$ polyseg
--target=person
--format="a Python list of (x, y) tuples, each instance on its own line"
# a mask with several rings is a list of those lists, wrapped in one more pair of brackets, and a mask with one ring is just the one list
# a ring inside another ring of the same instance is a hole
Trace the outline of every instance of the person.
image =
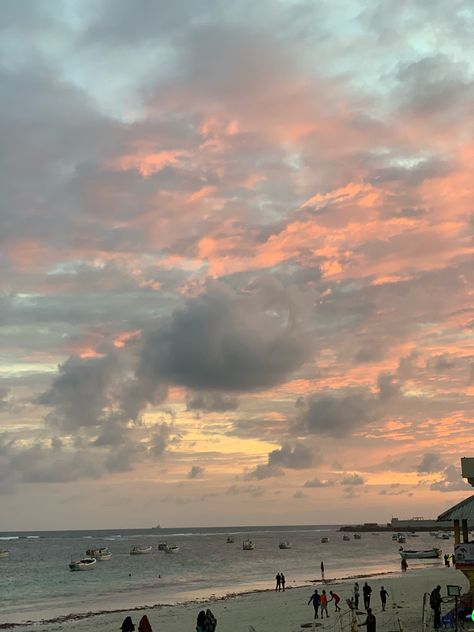
[(324, 563), (322, 560), (320, 565), (321, 571), (321, 578), (323, 582), (325, 579), (325, 572)]
[(280, 573), (280, 578), (282, 590), (285, 591), (285, 586), (286, 580), (284, 575), (281, 571)]
[(216, 628), (217, 624), (217, 621), (212, 612), (210, 609), (207, 609), (205, 613), (204, 623), (203, 628), (203, 632), (214, 632)]
[(276, 584), (275, 591), (280, 591), (281, 589), (281, 576), (279, 572), (278, 572), (275, 579), (276, 579)]
[(433, 611), (434, 617), (434, 628), (439, 630), (441, 623), (441, 604), (442, 600), (440, 592), (442, 587), (439, 585), (431, 591), (430, 598), (430, 605)]
[(453, 567), (455, 566), (456, 562), (455, 556), (453, 553), (451, 556), (451, 560)]
[(444, 560), (445, 566), (450, 567), (450, 564), (449, 555), (447, 554), (444, 555)]
[(331, 599), (328, 601), (334, 601), (335, 605), (335, 610), (336, 612), (341, 610), (338, 604), (339, 604), (340, 599), (339, 595), (333, 592), (334, 591), (329, 591), (330, 596), (331, 594)]
[(205, 618), (205, 611), (201, 610), (198, 615), (197, 618), (196, 632), (204, 632)]
[(354, 600), (354, 606), (356, 610), (358, 609), (359, 605), (359, 603), (360, 591), (358, 582), (355, 582), (353, 590)]
[(148, 615), (143, 615), (141, 619), (140, 620), (138, 627), (138, 632), (152, 632), (152, 630), (151, 625), (147, 616)]
[(367, 584), (369, 583), (365, 582), (363, 588), (364, 607), (367, 611), (369, 609), (371, 596), (372, 588)]
[(124, 632), (134, 632), (135, 628), (135, 625), (134, 625), (130, 616), (127, 616), (124, 620), (121, 627), (121, 631)]
[(324, 618), (324, 613), (326, 614), (326, 618), (330, 617), (329, 616), (327, 607), (328, 601), (327, 597), (326, 592), (327, 591), (323, 590), (320, 599), (320, 606), (321, 618)]
[(406, 572), (408, 566), (407, 562), (405, 558), (404, 557), (401, 561), (401, 568), (402, 572)]
[(314, 608), (314, 618), (317, 619), (318, 617), (318, 612), (320, 604), (320, 596), (317, 589), (316, 588), (313, 594), (308, 602), (308, 606), (311, 602), (312, 603)]
[(380, 595), (382, 607), (382, 610), (385, 611), (386, 607), (386, 602), (388, 594), (388, 593), (383, 586), (382, 586), (380, 590)]
[(365, 622), (361, 624), (359, 624), (359, 628), (361, 626), (367, 626), (367, 632), (376, 632), (376, 619), (372, 612), (372, 611), (369, 607), (367, 610), (367, 617)]

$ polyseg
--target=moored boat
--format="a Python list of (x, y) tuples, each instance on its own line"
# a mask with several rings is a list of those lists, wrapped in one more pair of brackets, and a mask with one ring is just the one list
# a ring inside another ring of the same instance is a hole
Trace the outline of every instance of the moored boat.
[(227, 543), (234, 543), (234, 536), (228, 536), (226, 540)]
[(0, 558), (4, 558), (9, 557), (10, 553), (8, 550), (4, 549), (0, 549)]
[(349, 541), (350, 539), (349, 535), (345, 534), (343, 536), (343, 541)]
[(435, 559), (440, 558), (442, 552), (440, 548), (435, 548), (424, 550), (404, 550), (400, 547), (399, 553), (402, 559)]
[(158, 550), (161, 551), (166, 551), (166, 550), (168, 546), (167, 542), (163, 541), (158, 544)]
[(243, 541), (242, 548), (244, 550), (254, 550), (255, 548), (255, 546), (252, 540), (248, 539)]
[(152, 546), (144, 546), (136, 545), (131, 547), (130, 551), (130, 555), (135, 555), (148, 554), (152, 552)]
[(112, 554), (108, 547), (101, 547), (99, 548), (91, 548), (86, 550), (86, 555), (90, 557), (94, 557), (98, 561), (107, 561), (112, 558)]
[(86, 557), (70, 561), (69, 567), (71, 571), (83, 571), (90, 570), (95, 567), (97, 562), (96, 558), (92, 557)]
[(291, 544), (289, 540), (282, 540), (284, 541), (280, 541), (279, 546), (280, 549), (289, 549), (291, 548)]
[(323, 543), (329, 543), (329, 537), (325, 536), (323, 536), (322, 538), (321, 536), (320, 542)]
[(361, 538), (361, 534), (357, 533), (354, 533), (353, 538), (354, 536), (354, 539), (360, 540)]
[(170, 554), (179, 552), (179, 546), (175, 544), (169, 544), (165, 550), (165, 552)]
[(406, 540), (405, 536), (401, 535), (399, 535), (398, 538), (398, 543), (402, 544), (406, 542)]

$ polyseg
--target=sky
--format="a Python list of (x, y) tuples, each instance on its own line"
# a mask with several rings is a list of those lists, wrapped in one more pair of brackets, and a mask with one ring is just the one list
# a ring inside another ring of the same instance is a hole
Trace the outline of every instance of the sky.
[(416, 516), (434, 517), (473, 491), (460, 476), (460, 456), (473, 456), (474, 344), (473, 262), (474, 124), (474, 8), (470, 0), (202, 0), (67, 0), (63, 2), (1, 0), (0, 19), (0, 530), (177, 526), (350, 523)]

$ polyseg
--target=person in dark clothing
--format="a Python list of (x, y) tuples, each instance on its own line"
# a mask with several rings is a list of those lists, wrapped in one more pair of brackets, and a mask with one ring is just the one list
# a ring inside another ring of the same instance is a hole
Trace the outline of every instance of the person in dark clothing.
[(454, 567), (456, 563), (455, 556), (453, 553), (451, 556), (451, 560), (453, 567)]
[(314, 618), (317, 619), (318, 617), (318, 613), (320, 602), (320, 596), (317, 589), (316, 588), (313, 594), (308, 602), (308, 606), (311, 602), (312, 603), (314, 608)]
[(382, 607), (382, 610), (385, 611), (386, 607), (386, 602), (388, 594), (388, 593), (382, 585), (380, 592), (380, 595)]
[(280, 591), (281, 589), (281, 576), (279, 572), (278, 572), (275, 578), (276, 580), (276, 584), (275, 591)]
[(434, 628), (439, 629), (441, 625), (441, 604), (442, 600), (441, 595), (441, 586), (439, 585), (433, 589), (430, 595), (430, 605), (433, 611), (434, 617)]
[(407, 562), (405, 558), (404, 557), (401, 561), (401, 568), (402, 572), (406, 572), (408, 566)]
[(127, 616), (124, 620), (121, 627), (121, 631), (124, 632), (134, 632), (135, 628), (135, 625), (134, 625), (130, 616)]
[(368, 584), (366, 581), (365, 583), (362, 590), (363, 590), (364, 606), (366, 610), (368, 610), (370, 606), (370, 602), (372, 589)]
[(281, 586), (283, 591), (285, 591), (285, 586), (286, 580), (284, 575), (281, 571), (280, 576)]
[(367, 626), (367, 632), (376, 632), (376, 619), (372, 612), (372, 611), (369, 607), (367, 610), (367, 617), (365, 622), (361, 624), (359, 624), (359, 628), (361, 626)]
[(321, 578), (324, 582), (325, 578), (325, 572), (324, 563), (322, 560), (320, 565), (321, 573)]
[(138, 627), (138, 632), (152, 632), (152, 630), (151, 625), (147, 616), (148, 615), (143, 615), (141, 619), (140, 620)]
[(205, 618), (205, 611), (201, 610), (198, 615), (197, 617), (196, 632), (204, 632)]
[(354, 606), (356, 610), (358, 609), (359, 605), (359, 601), (360, 591), (358, 582), (355, 582), (353, 590), (354, 600)]
[(450, 567), (450, 563), (449, 556), (450, 555), (446, 554), (444, 556), (444, 562), (445, 566)]
[(203, 632), (214, 632), (216, 628), (217, 625), (217, 621), (212, 612), (210, 609), (206, 609), (203, 627)]

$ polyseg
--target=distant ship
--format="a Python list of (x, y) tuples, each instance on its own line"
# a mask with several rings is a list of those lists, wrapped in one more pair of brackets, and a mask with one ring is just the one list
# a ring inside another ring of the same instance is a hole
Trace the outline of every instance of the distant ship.
[(154, 526), (153, 525), (152, 530), (157, 530), (161, 529), (161, 528), (160, 524), (158, 524)]

